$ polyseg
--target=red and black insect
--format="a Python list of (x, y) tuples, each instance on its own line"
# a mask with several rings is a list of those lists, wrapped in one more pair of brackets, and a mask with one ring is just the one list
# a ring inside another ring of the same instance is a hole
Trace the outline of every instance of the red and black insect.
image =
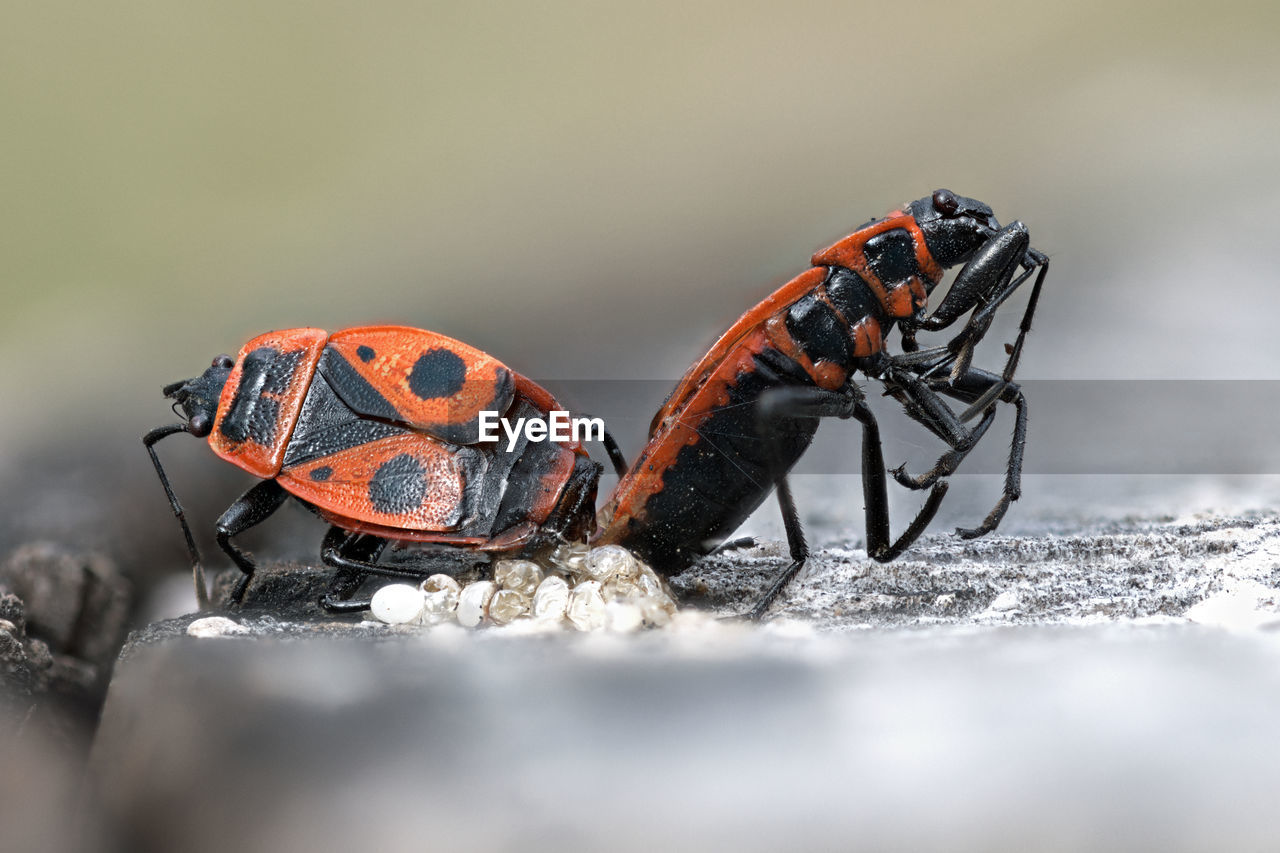
[[(621, 544), (638, 552), (658, 570), (673, 574), (717, 548), (776, 487), (792, 560), (752, 612), (758, 618), (805, 563), (809, 552), (785, 476), (810, 444), (822, 417), (856, 418), (864, 428), (861, 455), (868, 554), (879, 561), (893, 560), (925, 530), (947, 490), (946, 480), (991, 425), (999, 401), (1015, 406), (1016, 420), (1001, 498), (979, 527), (957, 531), (967, 538), (993, 530), (1018, 495), (1027, 419), (1026, 399), (1012, 381), (1048, 265), (1048, 257), (1030, 247), (1028, 230), (1020, 221), (1001, 228), (988, 205), (941, 190), (865, 225), (811, 258), (814, 265), (743, 315), (685, 375), (654, 418), (647, 444), (601, 511), (597, 542)], [(931, 490), (920, 512), (895, 541), (890, 535), (886, 476), (877, 423), (853, 377), (857, 371), (879, 382), (903, 405), (906, 413), (948, 444), (949, 450), (924, 475), (912, 476), (900, 468), (892, 473), (907, 488)], [(974, 346), (984, 336), (999, 306), (1038, 269), (1033, 290), (1003, 371), (997, 374), (971, 367)], [(968, 323), (943, 346), (921, 351), (915, 341), (916, 330), (943, 330), (970, 311)], [(964, 264), (941, 303), (927, 315), (928, 297), (948, 268)], [(902, 332), (904, 354), (887, 353), (886, 337), (895, 326)], [(958, 400), (968, 408), (957, 415), (943, 397)]]
[[(423, 568), (379, 565), (377, 561), (389, 542), (415, 542), (437, 551), (476, 556), (481, 563), (494, 553), (537, 553), (563, 538), (582, 539), (594, 529), (594, 507), (601, 468), (579, 443), (531, 442), (523, 437), (509, 450), (504, 442), (480, 442), (479, 412), (494, 411), (506, 418), (543, 418), (561, 407), (548, 391), (480, 350), (434, 332), (395, 326), (374, 326), (329, 333), (312, 327), (271, 332), (248, 341), (236, 359), (220, 355), (201, 376), (164, 388), (187, 420), (151, 431), (143, 439), (184, 533), (202, 596), (200, 557), (183, 513), (153, 447), (161, 438), (183, 432), (205, 438), (216, 454), (261, 479), (225, 511), (216, 524), (216, 540), (244, 574), (231, 596), (240, 602), (256, 565), (231, 539), (265, 520), (291, 495), (331, 524), (322, 547), (322, 559), (338, 571), (323, 604), (333, 610), (361, 610), (368, 602), (350, 600), (367, 574), (418, 578), (436, 570), (431, 560)], [(616, 467), (623, 465), (615, 444), (605, 439)]]

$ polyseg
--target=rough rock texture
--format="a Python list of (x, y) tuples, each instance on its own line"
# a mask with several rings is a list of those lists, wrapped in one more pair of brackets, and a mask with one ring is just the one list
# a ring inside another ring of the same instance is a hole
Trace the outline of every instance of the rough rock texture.
[(119, 648), (125, 630), (131, 599), (131, 587), (108, 558), (94, 553), (72, 553), (52, 543), (42, 542), (19, 547), (0, 567), (0, 586), (24, 601), (28, 633), (45, 641), (55, 654), (66, 655), (94, 665), (109, 665)]
[(20, 547), (0, 567), (0, 851), (112, 849), (110, 841), (99, 832), (92, 806), (83, 798), (81, 775), (114, 660), (124, 636), (131, 596), (129, 583), (120, 576), (112, 562), (99, 555), (74, 553), (47, 542)]
[(313, 849), (632, 850), (922, 849), (1264, 849), (1274, 841), (1280, 741), (1274, 735), (1275, 708), (1280, 707), (1280, 516), (1257, 514), (1107, 522), (1078, 533), (1050, 524), (1031, 535), (962, 543), (946, 533), (929, 537), (904, 560), (882, 566), (845, 546), (818, 551), (812, 569), (757, 627), (714, 617), (743, 611), (783, 560), (779, 542), (709, 560), (673, 581), (713, 613), (689, 611), (668, 630), (632, 635), (522, 635), (518, 630), (394, 627), (296, 609), (265, 609), (272, 596), (313, 595), (324, 587), (328, 573), (295, 565), (262, 572), (241, 610), (226, 611), (237, 633), (214, 627), (202, 640), (186, 634), (196, 614), (155, 624), (133, 636), (118, 667), (91, 762), (89, 802), (102, 808), (104, 837), (129, 850)]
[(72, 553), (49, 543), (35, 543), (17, 549), (0, 567), (0, 702), (5, 707), (0, 722), (3, 729), (26, 728), (33, 721), (51, 737), (77, 746), (88, 742), (104, 696), (113, 662), (124, 637), (131, 598), (130, 586), (108, 559), (100, 555)]
[[(992, 536), (967, 542), (945, 533), (927, 536), (906, 555), (886, 565), (868, 560), (860, 549), (826, 549), (814, 556), (803, 579), (775, 606), (770, 616), (802, 618), (817, 626), (834, 629), (908, 625), (963, 624), (1039, 624), (1090, 620), (1184, 615), (1196, 605), (1218, 596), (1256, 596), (1250, 606), (1280, 623), (1280, 517), (1268, 512), (1247, 515), (1117, 523), (1087, 535), (1045, 534), (1035, 538)], [(673, 587), (689, 602), (731, 611), (733, 603), (759, 595), (774, 572), (787, 561), (782, 543), (770, 543), (758, 549), (714, 557), (673, 580)]]

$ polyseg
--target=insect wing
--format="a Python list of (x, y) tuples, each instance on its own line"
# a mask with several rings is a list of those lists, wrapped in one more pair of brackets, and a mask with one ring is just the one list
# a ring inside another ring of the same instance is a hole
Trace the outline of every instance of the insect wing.
[(480, 429), (479, 416), (482, 411), (506, 412), (516, 391), (513, 374), (505, 365), (486, 353), (454, 339), (428, 331), (404, 327), (384, 326), (348, 329), (332, 335), (318, 368), (350, 409), (366, 417), (402, 423), (453, 444), (466, 445), (478, 442)]
[(651, 434), (657, 430), (660, 424), (683, 406), (706, 378), (720, 366), (740, 342), (773, 316), (822, 283), (825, 276), (825, 270), (810, 269), (790, 281), (745, 313), (721, 336), (707, 353), (687, 371), (653, 419), (650, 426)]
[(455, 530), (465, 521), (464, 502), (469, 474), (466, 461), (474, 451), (459, 450), (424, 434), (406, 432), (350, 448), (285, 469), (280, 474), (277, 481), (292, 494), (330, 515), (383, 527), (414, 531), (445, 532)]

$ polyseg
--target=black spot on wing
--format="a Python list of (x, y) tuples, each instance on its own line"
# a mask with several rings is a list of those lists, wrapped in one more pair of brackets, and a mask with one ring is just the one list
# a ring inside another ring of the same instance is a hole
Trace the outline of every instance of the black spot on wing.
[(310, 479), (317, 482), (322, 482), (326, 481), (332, 476), (333, 470), (330, 466), (321, 466), (312, 470), (309, 475)]
[(371, 478), (369, 485), (369, 498), (374, 508), (382, 514), (401, 514), (416, 508), (422, 503), (427, 491), (426, 470), (416, 458), (408, 454), (400, 454), (382, 464)]
[(408, 378), (408, 384), (411, 391), (420, 398), (425, 400), (449, 397), (461, 390), (465, 383), (466, 371), (466, 363), (460, 356), (448, 349), (438, 348), (429, 350), (421, 355), (415, 363)]
[(375, 351), (370, 347), (366, 345), (359, 345), (356, 351), (357, 356), (365, 363), (371, 362), (376, 355)]

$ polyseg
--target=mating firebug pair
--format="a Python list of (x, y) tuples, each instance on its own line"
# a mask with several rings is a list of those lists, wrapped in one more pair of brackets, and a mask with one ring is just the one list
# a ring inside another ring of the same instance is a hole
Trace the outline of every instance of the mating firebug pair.
[[(1016, 421), (1001, 499), (982, 523), (960, 535), (979, 536), (995, 528), (1019, 492), (1028, 407), (1013, 378), (1049, 263), (1019, 221), (1001, 228), (988, 206), (941, 189), (864, 226), (813, 257), (811, 267), (744, 314), (682, 378), (653, 420), (647, 445), (630, 468), (606, 432), (605, 445), (621, 480), (597, 518), (594, 507), (601, 468), (578, 442), (480, 441), (481, 411), (510, 417), (546, 417), (561, 408), (550, 392), (478, 349), (434, 332), (394, 326), (351, 328), (332, 334), (308, 328), (267, 333), (247, 343), (235, 359), (220, 355), (201, 376), (164, 388), (185, 420), (149, 432), (143, 439), (184, 532), (200, 591), (204, 590), (199, 554), (181, 508), (153, 447), (159, 439), (181, 432), (207, 438), (213, 452), (261, 479), (217, 520), (216, 541), (244, 573), (231, 598), (240, 601), (256, 566), (231, 538), (264, 521), (291, 495), (330, 523), (321, 558), (338, 571), (324, 605), (333, 610), (357, 610), (368, 603), (353, 597), (366, 576), (423, 577), (437, 571), (432, 554), (471, 555), (477, 563), (499, 554), (536, 555), (567, 539), (619, 544), (635, 551), (661, 573), (676, 573), (716, 548), (776, 489), (792, 558), (751, 613), (760, 617), (809, 556), (786, 477), (825, 417), (856, 418), (864, 428), (861, 455), (869, 555), (880, 561), (893, 560), (923, 532), (946, 493), (946, 480), (989, 427), (1001, 401), (1015, 406)], [(889, 533), (886, 474), (877, 424), (854, 377), (858, 372), (881, 384), (917, 420), (949, 446), (933, 468), (919, 476), (892, 471), (900, 485), (930, 491), (921, 510), (896, 541)], [(1017, 338), (999, 374), (972, 367), (973, 352), (1002, 303), (1038, 270)], [(378, 563), (391, 542), (416, 542), (426, 551), (421, 567)], [(941, 347), (917, 348), (916, 330), (944, 330), (968, 313), (964, 327)], [(930, 314), (927, 301), (946, 269), (963, 265), (944, 299)], [(889, 354), (886, 338), (895, 327), (902, 333), (903, 353)], [(946, 397), (966, 405), (958, 414)]]

